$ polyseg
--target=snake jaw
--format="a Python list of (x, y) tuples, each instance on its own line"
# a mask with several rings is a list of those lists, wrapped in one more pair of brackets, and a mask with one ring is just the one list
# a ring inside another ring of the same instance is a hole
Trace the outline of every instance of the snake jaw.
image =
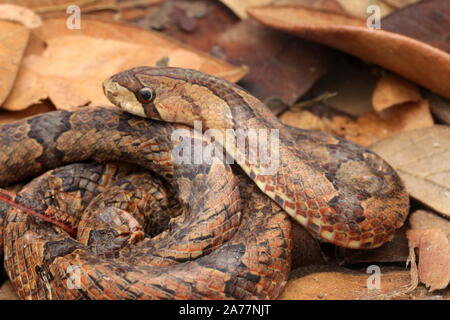
[(142, 117), (147, 117), (143, 106), (137, 99), (134, 93), (129, 89), (121, 85), (116, 81), (108, 77), (103, 83), (103, 87), (104, 93), (109, 100), (116, 106), (132, 114)]

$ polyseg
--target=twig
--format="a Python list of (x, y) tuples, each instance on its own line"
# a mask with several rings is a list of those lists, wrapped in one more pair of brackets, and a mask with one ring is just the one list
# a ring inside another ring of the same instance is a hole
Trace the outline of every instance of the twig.
[(337, 92), (326, 92), (312, 99), (304, 101), (302, 101), (291, 106), (290, 105), (290, 109), (295, 110), (299, 110), (307, 107), (313, 105), (318, 102), (326, 102), (328, 99), (333, 97), (337, 95)]

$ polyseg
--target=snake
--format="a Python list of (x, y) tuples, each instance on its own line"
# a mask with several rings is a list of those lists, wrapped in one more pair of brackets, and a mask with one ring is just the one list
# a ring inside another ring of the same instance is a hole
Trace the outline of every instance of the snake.
[[(352, 249), (369, 249), (378, 247), (390, 240), (405, 221), (409, 208), (409, 197), (401, 180), (393, 168), (380, 157), (368, 149), (330, 134), (293, 128), (283, 125), (263, 103), (236, 84), (195, 70), (170, 67), (137, 67), (114, 75), (104, 81), (103, 88), (105, 94), (115, 107), (85, 107), (75, 111), (54, 111), (0, 126), (0, 185), (4, 187), (19, 181), (29, 181), (15, 194), (4, 190), (0, 192), (0, 243), (3, 250), (5, 270), (19, 296), (24, 299), (275, 299), (285, 287), (290, 271), (292, 243), (292, 222), (299, 223), (316, 239)], [(211, 152), (209, 161), (180, 162), (180, 152), (191, 160), (192, 145), (211, 151), (220, 146), (232, 161), (228, 163), (221, 152)], [(270, 134), (275, 133), (276, 143), (269, 153), (263, 154), (251, 135), (255, 133), (267, 133), (259, 142), (268, 142)]]

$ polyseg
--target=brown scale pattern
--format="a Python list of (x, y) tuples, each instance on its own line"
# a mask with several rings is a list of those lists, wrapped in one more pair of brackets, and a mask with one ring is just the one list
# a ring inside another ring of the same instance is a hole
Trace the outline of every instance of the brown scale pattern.
[[(286, 281), (290, 263), (290, 223), (280, 208), (244, 180), (241, 190), (244, 208), (240, 206), (238, 180), (228, 166), (219, 164), (209, 166), (176, 165), (171, 162), (170, 126), (141, 120), (117, 110), (91, 108), (71, 113), (53, 112), (0, 128), (6, 130), (29, 125), (31, 136), (38, 135), (30, 124), (38, 122), (50, 127), (59, 126), (60, 130), (39, 138), (54, 160), (41, 168), (60, 167), (65, 163), (89, 159), (130, 161), (141, 164), (159, 173), (172, 187), (180, 203), (174, 206), (184, 214), (171, 220), (168, 231), (141, 240), (145, 224), (139, 216), (150, 209), (149, 196), (165, 203), (166, 207), (172, 207), (170, 198), (163, 197), (165, 186), (138, 176), (124, 181), (119, 179), (131, 171), (130, 166), (119, 169), (112, 165), (95, 165), (90, 169), (80, 164), (59, 168), (34, 180), (22, 189), (13, 203), (0, 201), (5, 257), (5, 267), (19, 295), (25, 299), (110, 299), (192, 298), (227, 299), (234, 298), (257, 299), (276, 297)], [(30, 209), (61, 220), (68, 225), (78, 228), (78, 242), (59, 229), (29, 214)], [(81, 272), (81, 290), (68, 289), (71, 266), (77, 266)], [(17, 159), (13, 156), (0, 166), (0, 171), (11, 171)], [(28, 172), (22, 171), (17, 177), (23, 178), (37, 174), (35, 167), (29, 165)], [(131, 195), (119, 191), (141, 182)], [(7, 175), (3, 185), (15, 181)], [(52, 140), (54, 149), (50, 147), (44, 139)], [(9, 142), (6, 134), (0, 144)], [(189, 130), (186, 139), (194, 139)], [(258, 205), (261, 209), (249, 211)], [(23, 139), (34, 139), (27, 135)], [(34, 160), (39, 162), (40, 154)]]
[[(239, 299), (272, 298), (278, 295), (287, 278), (290, 262), (290, 223), (281, 209), (262, 194), (241, 174), (241, 190), (243, 198), (242, 221), (233, 237), (214, 251), (197, 259), (171, 265), (161, 264), (157, 261), (135, 264), (135, 249), (140, 249), (144, 241), (134, 244), (130, 237), (140, 229), (127, 218), (120, 221), (104, 220), (94, 228), (89, 223), (83, 227), (86, 212), (95, 211), (92, 207), (99, 208), (98, 215), (105, 213), (104, 202), (97, 202), (101, 199), (129, 212), (143, 223), (156, 213), (152, 209), (136, 210), (142, 203), (143, 188), (161, 200), (168, 201), (164, 195), (158, 195), (162, 187), (148, 188), (153, 182), (151, 175), (138, 174), (116, 182), (87, 205), (84, 201), (77, 201), (75, 196), (67, 198), (67, 204), (73, 206), (72, 212), (76, 215), (84, 211), (79, 227), (79, 233), (86, 233), (85, 226), (91, 232), (90, 237), (76, 241), (50, 224), (39, 222), (33, 217), (13, 206), (9, 209), (5, 229), (5, 267), (19, 295), (26, 299), (185, 299)], [(15, 200), (34, 209), (45, 206), (45, 200), (38, 190), (55, 177), (76, 177), (80, 175), (92, 177), (102, 170), (102, 165), (70, 165), (45, 174), (24, 187)], [(114, 188), (125, 184), (134, 185), (128, 191), (128, 201), (123, 202), (123, 196)], [(79, 194), (85, 187), (78, 184), (71, 187), (69, 193)], [(69, 283), (73, 274), (80, 276), (76, 288), (71, 288)], [(59, 190), (64, 190), (65, 180), (60, 179)], [(203, 220), (200, 213), (194, 219)], [(115, 220), (123, 218), (119, 214)]]

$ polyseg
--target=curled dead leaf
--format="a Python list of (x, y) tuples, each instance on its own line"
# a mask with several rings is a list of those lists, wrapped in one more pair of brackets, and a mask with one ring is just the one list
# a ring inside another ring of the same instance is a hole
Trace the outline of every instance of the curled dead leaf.
[[(423, 210), (418, 210), (410, 215), (409, 220), (412, 230), (408, 230), (408, 237), (410, 249), (409, 261), (411, 262), (411, 270), (413, 282), (412, 288), (418, 285), (419, 280), (429, 286), (431, 290), (442, 289), (448, 285), (450, 278), (450, 246), (448, 240), (450, 240), (450, 221), (446, 220), (432, 212)], [(419, 248), (419, 266), (417, 268), (414, 249)], [(446, 236), (447, 240), (442, 236)]]
[(410, 259), (411, 263), (415, 263), (415, 258), (414, 249), (418, 248), (420, 260), (417, 270), (419, 280), (427, 286), (431, 292), (437, 290), (446, 288), (450, 282), (450, 241), (446, 234), (441, 229), (432, 229), (408, 230), (407, 235), (411, 252)]
[(372, 102), (374, 109), (379, 112), (396, 105), (398, 105), (409, 102), (416, 102), (422, 99), (418, 87), (406, 80), (402, 78), (392, 74), (386, 74), (379, 80), (375, 89), (373, 93)]

